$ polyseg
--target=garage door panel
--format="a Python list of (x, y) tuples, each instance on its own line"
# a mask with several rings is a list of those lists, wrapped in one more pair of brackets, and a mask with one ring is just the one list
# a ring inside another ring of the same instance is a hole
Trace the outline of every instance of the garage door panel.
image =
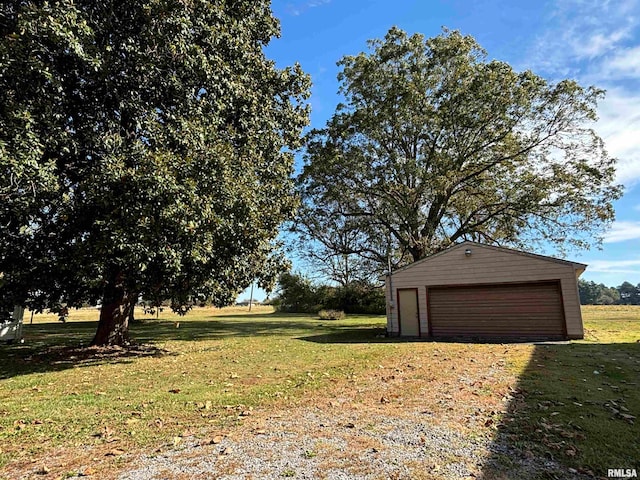
[(465, 336), (496, 337), (501, 336), (520, 337), (524, 336), (537, 337), (563, 337), (565, 334), (562, 302), (558, 283), (537, 283), (533, 284), (516, 284), (451, 287), (428, 287), (429, 319), (432, 336)]

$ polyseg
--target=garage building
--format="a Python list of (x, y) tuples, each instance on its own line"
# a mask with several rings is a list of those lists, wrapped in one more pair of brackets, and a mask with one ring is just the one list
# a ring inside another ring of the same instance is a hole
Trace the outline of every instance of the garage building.
[(387, 314), (387, 333), (392, 336), (429, 337), (439, 338), (458, 337), (485, 339), (502, 338), (529, 340), (584, 338), (577, 282), (578, 277), (585, 271), (586, 265), (541, 255), (467, 241), (407, 266), (386, 276)]

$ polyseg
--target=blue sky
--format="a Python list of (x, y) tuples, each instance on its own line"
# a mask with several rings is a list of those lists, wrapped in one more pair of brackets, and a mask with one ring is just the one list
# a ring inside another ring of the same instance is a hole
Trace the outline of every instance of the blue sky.
[(282, 67), (298, 62), (312, 78), (311, 115), (312, 127), (322, 127), (334, 111), (339, 100), (336, 63), (342, 56), (365, 51), (367, 39), (383, 37), (393, 24), (410, 33), (421, 33), (428, 37), (439, 35), (443, 26), (473, 35), (490, 57), (508, 62), (518, 70), (530, 69), (551, 81), (574, 77), (584, 86), (593, 85), (607, 90), (607, 96), (599, 106), (599, 121), (594, 127), (605, 141), (610, 154), (618, 159), (618, 181), (626, 186), (623, 198), (616, 202), (616, 221), (605, 239), (602, 250), (569, 252), (570, 259), (590, 265), (582, 278), (617, 286), (625, 280), (640, 284), (640, 0), (552, 0), (546, 1), (466, 0), (395, 0), (275, 0), (272, 4), (273, 12), (281, 21), (282, 38), (273, 40), (265, 52)]

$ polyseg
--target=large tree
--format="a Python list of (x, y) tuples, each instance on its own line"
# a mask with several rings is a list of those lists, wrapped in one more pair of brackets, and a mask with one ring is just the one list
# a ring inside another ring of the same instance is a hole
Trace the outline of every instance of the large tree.
[(175, 311), (183, 312), (194, 302), (209, 300), (221, 307), (257, 277), (265, 287), (280, 271), (284, 261), (274, 243), (281, 223), (290, 217), (295, 207), (292, 184), (292, 149), (299, 146), (302, 129), (308, 121), (309, 78), (296, 66), (278, 70), (262, 51), (280, 29), (267, 0), (134, 0), (126, 1), (62, 0), (47, 2), (8, 0), (0, 8), (0, 277), (0, 300), (25, 304), (37, 309), (102, 302), (95, 344), (120, 344), (128, 341), (128, 315), (139, 297), (171, 301)]
[(614, 184), (615, 162), (607, 153), (601, 140), (591, 128), (596, 118), (596, 103), (604, 93), (595, 87), (583, 88), (571, 79), (551, 83), (530, 71), (518, 72), (506, 63), (489, 59), (472, 37), (448, 30), (430, 40), (392, 28), (382, 40), (369, 41), (369, 51), (341, 59), (339, 79), (344, 100), (324, 129), (314, 131), (309, 135), (304, 169), (297, 182), (304, 202), (295, 227), (312, 250), (328, 249), (339, 255), (357, 255), (377, 261), (382, 270), (390, 257), (395, 265), (415, 261), (464, 239), (529, 248), (536, 242), (550, 242), (561, 249), (570, 245), (585, 247), (598, 242), (601, 234), (614, 217), (612, 201), (621, 195), (621, 188)]

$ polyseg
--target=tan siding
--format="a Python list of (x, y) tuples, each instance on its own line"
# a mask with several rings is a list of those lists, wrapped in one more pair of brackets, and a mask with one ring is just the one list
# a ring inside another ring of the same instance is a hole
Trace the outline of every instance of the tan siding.
[[(572, 264), (556, 262), (544, 259), (472, 244), (468, 246), (463, 244), (439, 255), (418, 263), (406, 269), (394, 273), (392, 281), (394, 299), (397, 288), (419, 288), (421, 331), (428, 332), (428, 324), (426, 301), (426, 287), (431, 286), (523, 282), (534, 282), (544, 280), (560, 280), (568, 338), (582, 338), (583, 330), (576, 280), (576, 269)], [(396, 309), (391, 309), (388, 322), (391, 333), (398, 331), (397, 314)], [(468, 257), (464, 255), (465, 248), (470, 248), (473, 253)]]

